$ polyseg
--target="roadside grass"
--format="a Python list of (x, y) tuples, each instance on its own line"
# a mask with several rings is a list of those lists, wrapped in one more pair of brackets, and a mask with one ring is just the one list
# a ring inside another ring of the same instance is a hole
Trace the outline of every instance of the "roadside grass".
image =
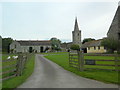
[[(78, 69), (71, 67), (69, 67), (69, 63), (68, 59), (69, 61), (68, 53), (64, 53), (64, 54), (59, 55), (61, 54), (55, 55), (48, 55), (48, 56), (46, 55), (45, 57), (50, 60), (54, 62), (59, 65), (65, 69), (74, 73), (78, 75), (83, 77), (92, 79), (100, 81), (107, 83), (111, 83), (118, 84), (118, 73), (114, 71), (99, 70), (86, 70), (82, 72), (81, 73)], [(104, 56), (91, 56), (93, 57), (89, 56), (86, 56), (83, 58), (88, 59), (107, 59), (114, 60), (114, 57), (110, 57), (106, 56), (108, 57)], [(111, 67), (105, 66), (106, 67), (101, 66), (103, 67), (99, 66), (94, 66), (96, 69), (96, 67), (103, 68), (113, 68), (115, 67)], [(100, 61), (99, 61), (96, 63), (104, 63)], [(88, 65), (87, 65), (87, 67), (92, 67)], [(109, 62), (105, 62), (108, 64), (109, 64)], [(114, 64), (114, 62), (111, 63)]]
[[(17, 87), (25, 81), (32, 73), (34, 69), (34, 63), (35, 55), (31, 55), (29, 59), (28, 59), (24, 70), (22, 76), (17, 76), (13, 78), (11, 78), (2, 82), (2, 88), (3, 90), (9, 88), (10, 89), (11, 88), (11, 90), (12, 90), (12, 88), (16, 88)], [(4, 59), (6, 56), (3, 56)]]

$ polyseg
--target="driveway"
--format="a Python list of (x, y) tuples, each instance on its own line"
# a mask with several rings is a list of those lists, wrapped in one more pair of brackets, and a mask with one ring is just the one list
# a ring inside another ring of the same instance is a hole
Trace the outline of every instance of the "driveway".
[(18, 87), (19, 88), (118, 88), (118, 86), (113, 84), (108, 84), (94, 80), (85, 78), (78, 76), (71, 72), (65, 70), (61, 67), (56, 64), (45, 58), (41, 55), (40, 54), (36, 54), (35, 65), (35, 69), (33, 73), (23, 84)]

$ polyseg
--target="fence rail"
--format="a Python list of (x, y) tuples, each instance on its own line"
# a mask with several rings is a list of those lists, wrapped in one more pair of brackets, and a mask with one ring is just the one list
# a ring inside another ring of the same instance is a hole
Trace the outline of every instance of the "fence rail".
[(27, 54), (20, 54), (19, 53), (18, 58), (14, 59), (2, 60), (2, 64), (4, 64), (2, 68), (2, 73), (1, 71), (0, 75), (2, 75), (2, 77), (1, 81), (6, 80), (13, 77), (17, 76), (21, 76), (25, 67), (25, 66), (28, 56)]
[[(91, 69), (98, 70), (105, 70), (116, 71), (120, 71), (120, 55), (110, 54), (93, 54), (95, 55), (91, 54), (86, 54), (84, 55), (81, 51), (77, 51), (76, 53), (69, 52), (69, 66), (72, 67), (78, 68), (80, 71)], [(109, 60), (111, 59), (87, 59), (83, 58), (86, 56), (92, 56), (90, 57), (99, 56), (105, 56), (109, 57), (107, 56), (114, 57), (114, 59)], [(108, 68), (103, 68), (103, 67), (107, 67)], [(101, 62), (103, 63), (100, 63)], [(92, 66), (94, 67), (91, 67)], [(97, 66), (99, 67), (96, 67)], [(113, 68), (110, 68), (111, 67)]]

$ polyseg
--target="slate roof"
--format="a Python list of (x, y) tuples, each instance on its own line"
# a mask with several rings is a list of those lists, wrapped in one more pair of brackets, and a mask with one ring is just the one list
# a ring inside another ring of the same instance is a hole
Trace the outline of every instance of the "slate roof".
[(34, 45), (34, 46), (47, 45), (51, 45), (51, 41), (49, 40), (40, 41), (38, 40), (20, 40), (16, 42), (20, 43), (21, 46), (30, 46)]
[(82, 48), (92, 47), (97, 46), (101, 46), (101, 43), (102, 39), (98, 40), (96, 40), (84, 43), (83, 45), (82, 43)]

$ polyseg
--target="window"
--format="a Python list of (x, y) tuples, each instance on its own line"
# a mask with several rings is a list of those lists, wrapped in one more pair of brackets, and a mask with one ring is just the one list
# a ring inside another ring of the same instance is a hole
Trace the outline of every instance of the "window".
[(120, 33), (118, 33), (118, 40), (120, 40)]
[(103, 48), (106, 49), (106, 47)]
[(96, 47), (94, 45), (94, 50), (96, 50)]
[(88, 47), (88, 50), (90, 50), (90, 47)]
[(15, 47), (16, 49), (16, 44)]
[(98, 46), (98, 50), (100, 50), (100, 46)]

